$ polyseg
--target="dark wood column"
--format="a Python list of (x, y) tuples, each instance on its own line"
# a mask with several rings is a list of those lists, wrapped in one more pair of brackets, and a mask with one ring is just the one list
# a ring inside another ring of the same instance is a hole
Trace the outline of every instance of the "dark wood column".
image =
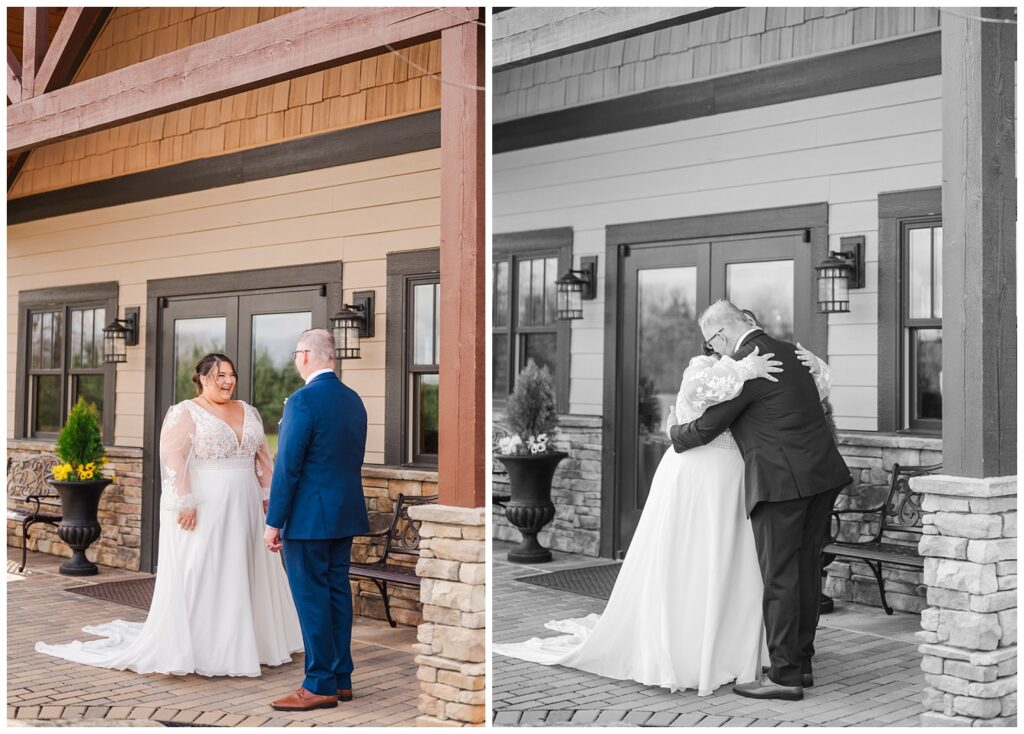
[(441, 245), (440, 262), (441, 296), (439, 440), (439, 503), (452, 506), (479, 507), (484, 506), (484, 441), (487, 430), (484, 407), (485, 348), (484, 223), (484, 93), (476, 88), (483, 87), (483, 27), (474, 23), (466, 23), (442, 31), (441, 56)]
[(1014, 8), (950, 8), (942, 14), (943, 165), (943, 438), (944, 474), (977, 478), (1015, 475), (1017, 438), (1015, 244), (1016, 197), (1014, 112), (1015, 92), (1016, 25), (997, 21), (1016, 19)]

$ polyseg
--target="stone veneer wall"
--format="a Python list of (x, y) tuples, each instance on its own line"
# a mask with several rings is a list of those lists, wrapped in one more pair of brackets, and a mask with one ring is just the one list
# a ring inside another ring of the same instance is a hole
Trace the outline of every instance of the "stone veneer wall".
[[(98, 514), (102, 536), (88, 549), (86, 556), (93, 562), (112, 567), (138, 570), (140, 565), (141, 533), (141, 512), (142, 450), (137, 448), (108, 447), (109, 467), (117, 479), (103, 491)], [(66, 557), (71, 557), (71, 549), (58, 537), (55, 527), (41, 523), (31, 527), (28, 544), (30, 550)], [(54, 443), (30, 440), (9, 440), (7, 444), (8, 457), (15, 463), (40, 455), (54, 455)], [(8, 488), (7, 509), (30, 510), (36, 506), (17, 498), (25, 494), (40, 493), (49, 490), (41, 481), (46, 477), (39, 477), (39, 486), (28, 488)], [(21, 522), (7, 519), (7, 546), (20, 549), (24, 543)]]
[[(942, 462), (941, 439), (893, 434), (840, 432), (838, 442), (840, 451), (853, 477), (853, 483), (840, 494), (834, 509), (847, 510), (878, 506), (884, 501), (891, 482), (891, 469), (894, 462), (906, 466), (931, 465)], [(824, 591), (835, 599), (881, 607), (877, 583), (872, 571), (862, 562), (839, 558), (829, 565)], [(910, 612), (920, 612), (926, 606), (925, 589), (921, 571), (908, 567), (883, 565), (887, 601), (894, 609)], [(844, 541), (870, 537), (876, 527), (870, 521), (856, 522), (856, 517), (844, 516)], [(921, 538), (920, 528), (917, 532), (886, 532), (884, 542), (916, 546)]]
[[(386, 529), (391, 520), (398, 495), (415, 496), (437, 495), (437, 473), (380, 466), (363, 465), (363, 487), (372, 532)], [(420, 590), (412, 586), (390, 584), (388, 588), (392, 618), (398, 623), (415, 626), (422, 622), (422, 606), (420, 602)], [(382, 598), (376, 584), (368, 579), (352, 579), (354, 614), (377, 619), (386, 619)], [(380, 556), (382, 541), (371, 542), (369, 538), (356, 538), (353, 543), (352, 561), (356, 563), (372, 562)], [(389, 563), (416, 567), (416, 557), (398, 554), (389, 558)]]
[[(569, 452), (569, 457), (563, 460), (556, 471), (552, 486), (552, 500), (556, 510), (555, 517), (538, 536), (542, 545), (552, 549), (594, 556), (599, 556), (601, 531), (602, 429), (600, 416), (560, 415), (555, 441), (557, 449)], [(521, 538), (519, 531), (505, 518), (504, 509), (495, 505), (492, 509), (493, 535), (495, 539), (518, 542)], [(493, 462), (493, 493), (508, 493), (508, 476), (501, 463), (495, 458)], [(500, 427), (503, 417), (500, 413), (494, 413), (494, 425)]]
[(418, 726), (451, 726), (484, 725), (486, 718), (486, 510), (434, 505), (410, 507), (410, 516), (421, 522), (421, 557), (417, 565), (417, 573), (422, 579), (421, 595), (424, 623), (419, 626), (416, 663), (422, 691), (418, 701), (421, 715), (417, 720)]
[(924, 703), (928, 711), (921, 716), (921, 726), (1016, 726), (1017, 684), (1017, 477), (979, 479), (947, 476), (930, 476), (911, 479), (912, 487), (923, 494), (924, 532), (919, 548), (925, 559), (925, 580), (929, 607), (921, 613), (922, 669), (929, 687), (925, 689)]

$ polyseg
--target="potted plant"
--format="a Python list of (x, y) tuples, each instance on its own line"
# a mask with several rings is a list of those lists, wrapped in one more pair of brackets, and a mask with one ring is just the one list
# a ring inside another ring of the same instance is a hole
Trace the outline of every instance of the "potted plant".
[(101, 438), (98, 413), (95, 406), (80, 399), (70, 412), (56, 444), (56, 453), (61, 462), (52, 468), (53, 478), (48, 482), (59, 492), (62, 508), (62, 519), (57, 529), (58, 536), (73, 550), (73, 556), (60, 567), (60, 574), (74, 576), (85, 576), (98, 574), (98, 567), (86, 558), (85, 551), (100, 536), (101, 530), (98, 520), (98, 506), (103, 490), (114, 480), (100, 474), (108, 461)]
[(551, 552), (538, 543), (537, 534), (556, 514), (551, 498), (551, 483), (558, 463), (569, 454), (554, 449), (550, 435), (557, 425), (554, 393), (551, 374), (547, 367), (541, 368), (531, 359), (517, 377), (513, 391), (507, 400), (506, 421), (510, 434), (497, 441), (496, 456), (504, 465), (509, 475), (511, 497), (506, 507), (506, 518), (522, 532), (523, 538), (519, 546), (509, 552), (508, 559), (513, 562), (532, 563), (548, 562), (552, 560)]

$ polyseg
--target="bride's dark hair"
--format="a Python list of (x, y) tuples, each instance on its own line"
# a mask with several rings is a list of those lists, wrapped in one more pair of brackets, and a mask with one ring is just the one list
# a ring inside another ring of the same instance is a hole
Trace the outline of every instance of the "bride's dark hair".
[(209, 353), (202, 358), (196, 365), (192, 380), (196, 387), (196, 396), (201, 395), (203, 389), (200, 377), (208, 376), (215, 369), (219, 363), (226, 363), (230, 365), (233, 373), (238, 373), (232, 360), (224, 354), (218, 353)]

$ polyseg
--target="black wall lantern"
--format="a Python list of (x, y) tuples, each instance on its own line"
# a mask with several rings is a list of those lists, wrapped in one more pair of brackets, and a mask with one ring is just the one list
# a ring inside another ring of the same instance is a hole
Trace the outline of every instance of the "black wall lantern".
[(863, 236), (841, 237), (839, 251), (831, 251), (826, 259), (816, 267), (818, 284), (818, 296), (817, 300), (819, 313), (848, 313), (850, 309), (849, 289), (864, 288), (864, 244), (865, 240)]
[(360, 359), (360, 339), (374, 337), (374, 303), (375, 291), (354, 292), (352, 304), (344, 304), (341, 311), (331, 319), (331, 328), (336, 344), (336, 359)]
[(593, 300), (596, 295), (597, 267), (597, 256), (581, 257), (581, 270), (575, 270), (571, 269), (556, 281), (556, 318), (560, 320), (577, 320), (583, 318), (582, 307), (582, 300)]
[(125, 308), (125, 319), (114, 318), (103, 330), (104, 362), (110, 364), (125, 363), (127, 359), (127, 346), (137, 346), (138, 339), (140, 307)]

